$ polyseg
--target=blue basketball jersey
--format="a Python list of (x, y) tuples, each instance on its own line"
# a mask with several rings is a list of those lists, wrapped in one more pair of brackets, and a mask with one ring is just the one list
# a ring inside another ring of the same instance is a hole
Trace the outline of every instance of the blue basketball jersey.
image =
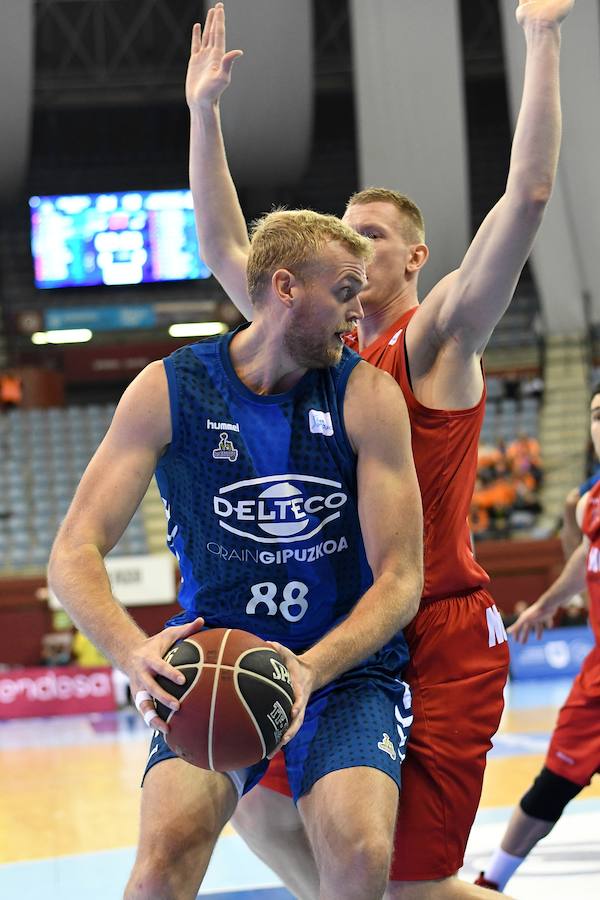
[[(164, 360), (168, 382), (172, 423), (172, 442), (157, 466), (156, 477), (167, 515), (167, 544), (178, 560), (182, 578), (178, 599), (184, 611), (168, 623), (179, 624), (202, 614), (208, 627), (236, 627), (299, 650), (309, 647), (345, 617), (373, 581), (361, 534), (357, 506), (356, 459), (343, 425), (343, 401), (349, 375), (361, 357), (346, 348), (338, 367), (308, 371), (288, 393), (257, 396), (239, 380), (228, 357), (231, 334), (181, 348)], [(398, 635), (388, 647), (399, 669), (408, 657), (403, 635)]]

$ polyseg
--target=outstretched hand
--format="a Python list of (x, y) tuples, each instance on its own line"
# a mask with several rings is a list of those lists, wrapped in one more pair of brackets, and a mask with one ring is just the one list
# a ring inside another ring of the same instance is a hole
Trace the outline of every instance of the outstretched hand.
[(551, 627), (554, 614), (554, 610), (550, 613), (545, 609), (537, 601), (522, 612), (517, 619), (508, 629), (508, 634), (512, 636), (518, 643), (526, 643), (532, 631), (535, 632), (537, 639), (540, 639), (545, 628)]
[(559, 25), (566, 17), (570, 12), (574, 5), (575, 0), (520, 0), (516, 13), (517, 22), (522, 26), (530, 22), (540, 22)]
[(192, 28), (191, 49), (186, 78), (186, 99), (190, 109), (215, 103), (230, 83), (232, 66), (237, 58), (243, 55), (242, 50), (233, 50), (226, 52), (225, 15), (223, 4), (218, 2), (207, 14), (204, 31), (198, 22)]
[(155, 680), (157, 675), (163, 676), (176, 684), (181, 684), (186, 680), (180, 671), (163, 658), (173, 643), (200, 631), (204, 624), (203, 618), (198, 618), (192, 622), (182, 625), (169, 627), (157, 634), (148, 638), (132, 652), (130, 664), (127, 673), (130, 679), (131, 694), (137, 708), (147, 725), (166, 734), (169, 730), (167, 724), (159, 717), (154, 704), (154, 699), (158, 700), (168, 708), (174, 710), (179, 709), (179, 702)]

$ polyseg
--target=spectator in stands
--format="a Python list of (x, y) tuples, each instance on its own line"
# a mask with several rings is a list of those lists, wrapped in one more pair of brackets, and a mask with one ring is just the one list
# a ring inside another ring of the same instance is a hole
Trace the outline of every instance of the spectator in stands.
[(22, 379), (14, 373), (6, 372), (0, 375), (0, 400), (1, 408), (6, 411), (19, 405), (22, 401)]
[(478, 462), (478, 476), (475, 487), (470, 515), (470, 527), (476, 539), (509, 536), (512, 527), (517, 528), (529, 527), (534, 524), (534, 516), (541, 511), (538, 493), (542, 475), (539, 441), (522, 432), (505, 450), (502, 441), (498, 445), (482, 444), (479, 449)]
[(42, 666), (54, 667), (68, 665), (72, 659), (72, 635), (70, 631), (61, 631), (59, 632), (50, 632), (42, 636), (40, 655), (40, 662)]
[(542, 469), (540, 446), (536, 438), (532, 437), (522, 431), (513, 442), (509, 444), (506, 450), (506, 459), (515, 478), (523, 483), (529, 490), (533, 491), (537, 489), (541, 483)]
[(472, 506), (476, 508), (478, 515), (487, 512), (493, 532), (496, 537), (508, 535), (508, 516), (517, 496), (515, 487), (507, 470), (502, 471), (499, 465), (496, 475), (490, 483), (484, 484), (479, 478), (476, 483), (476, 487), (473, 497)]
[(542, 399), (544, 391), (544, 381), (538, 374), (530, 379), (523, 382), (521, 386), (521, 394), (523, 398), (531, 397), (539, 401)]
[(73, 637), (72, 644), (72, 655), (76, 664), (81, 667), (107, 667), (111, 665), (107, 659), (82, 632), (76, 631)]
[(521, 396), (521, 380), (519, 377), (518, 373), (513, 371), (504, 376), (503, 381), (504, 395), (505, 399), (519, 401)]

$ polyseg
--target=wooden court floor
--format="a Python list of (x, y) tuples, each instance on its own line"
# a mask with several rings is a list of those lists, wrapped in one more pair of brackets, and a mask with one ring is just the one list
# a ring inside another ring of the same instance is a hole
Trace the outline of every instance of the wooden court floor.
[[(71, 900), (63, 867), (75, 862), (82, 872), (72, 878), (84, 878), (86, 871), (102, 871), (111, 883), (102, 860), (115, 867), (115, 883), (98, 895), (103, 900), (118, 900), (122, 887), (123, 872), (129, 869), (138, 828), (139, 781), (146, 757), (149, 733), (135, 712), (128, 710), (114, 714), (0, 722), (0, 897), (16, 896), (44, 900)], [(507, 816), (540, 769), (557, 709), (568, 690), (568, 683), (560, 681), (513, 684), (507, 691), (507, 708), (488, 763), (480, 813), (472, 838), (472, 858), (466, 861), (465, 877), (469, 877), (501, 835)], [(580, 863), (590, 878), (589, 896), (600, 896), (600, 777), (572, 805), (560, 826), (568, 825), (572, 833), (575, 812), (585, 813), (583, 834), (596, 840), (590, 859)], [(256, 868), (229, 827), (219, 843), (226, 871), (235, 856), (237, 869), (248, 867), (248, 886), (279, 883), (262, 868)], [(227, 889), (227, 878), (215, 870), (213, 889), (220, 891)], [(570, 859), (568, 845), (563, 865), (577, 874), (578, 858)], [(588, 888), (580, 888), (570, 896), (585, 898)], [(39, 895), (36, 891), (36, 870), (39, 874)], [(522, 896), (543, 896), (526, 892)], [(242, 883), (245, 875), (237, 871)], [(544, 889), (543, 897), (552, 896)]]

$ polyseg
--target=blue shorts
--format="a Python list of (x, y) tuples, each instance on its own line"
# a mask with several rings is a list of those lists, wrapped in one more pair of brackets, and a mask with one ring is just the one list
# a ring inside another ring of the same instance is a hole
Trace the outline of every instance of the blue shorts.
[[(410, 690), (407, 684), (384, 671), (378, 673), (369, 668), (368, 677), (363, 669), (359, 668), (350, 671), (312, 695), (307, 706), (304, 722), (294, 739), (284, 747), (287, 772), (294, 801), (306, 794), (319, 779), (330, 772), (360, 766), (375, 768), (388, 774), (400, 788), (401, 769), (413, 719)], [(263, 760), (254, 766), (228, 774), (241, 796), (259, 782), (267, 768), (268, 760)], [(144, 776), (150, 768), (162, 760), (176, 757), (160, 732), (154, 732)]]

